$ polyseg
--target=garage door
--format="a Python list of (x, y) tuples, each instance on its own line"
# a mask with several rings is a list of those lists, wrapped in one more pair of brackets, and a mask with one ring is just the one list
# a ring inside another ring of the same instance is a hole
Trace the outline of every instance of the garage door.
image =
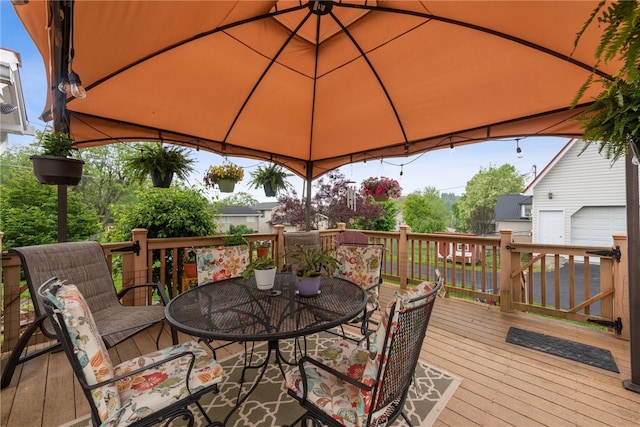
[(623, 206), (611, 206), (607, 207), (583, 207), (571, 217), (571, 245), (600, 246), (612, 246), (612, 235), (616, 233), (626, 233), (626, 208)]

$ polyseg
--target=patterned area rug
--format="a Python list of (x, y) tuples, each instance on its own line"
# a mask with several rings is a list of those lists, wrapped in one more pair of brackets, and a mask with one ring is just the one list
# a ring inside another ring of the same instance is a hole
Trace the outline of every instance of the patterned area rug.
[[(253, 393), (229, 419), (227, 426), (240, 427), (252, 426), (259, 427), (268, 427), (286, 425), (297, 419), (304, 412), (297, 402), (289, 397), (284, 386), (282, 375), (272, 354), (264, 376)], [(410, 391), (405, 407), (405, 412), (416, 427), (429, 427), (435, 421), (461, 382), (461, 379), (436, 367), (420, 362), (416, 372), (416, 380)], [(219, 394), (202, 397), (201, 402), (210, 417), (215, 421), (223, 420), (236, 401), (244, 357), (240, 353), (221, 361), (224, 368), (224, 374)], [(311, 355), (317, 345), (322, 346), (325, 341), (337, 339), (334, 335), (323, 333), (307, 336), (307, 345)], [(243, 393), (247, 391), (256, 377), (256, 370), (249, 370), (245, 377)], [(285, 340), (280, 343), (281, 351), (285, 357), (291, 354), (294, 340)], [(256, 348), (254, 363), (262, 361), (266, 353), (266, 345), (262, 344)], [(63, 427), (83, 427), (89, 425), (89, 420), (85, 418), (67, 424)], [(193, 411), (196, 416), (196, 427), (205, 425), (204, 419), (194, 406)], [(401, 417), (393, 425), (406, 425)]]

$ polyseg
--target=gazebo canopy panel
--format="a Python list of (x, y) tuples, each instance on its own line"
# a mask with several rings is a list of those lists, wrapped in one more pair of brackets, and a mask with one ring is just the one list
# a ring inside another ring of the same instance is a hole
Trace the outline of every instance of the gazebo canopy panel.
[[(574, 38), (599, 2), (595, 1), (352, 1), (334, 2), (260, 1), (186, 1), (168, 2), (130, 1), (75, 1), (73, 8), (73, 68), (88, 91), (86, 99), (66, 98), (71, 135), (80, 148), (116, 142), (160, 140), (215, 152), (223, 155), (269, 159), (282, 164), (300, 176), (313, 178), (342, 165), (367, 159), (406, 156), (434, 149), (494, 139), (532, 135), (581, 136), (580, 123), (573, 119), (602, 89), (598, 82), (587, 91), (576, 110), (569, 107), (595, 65), (594, 53), (601, 36), (597, 25), (590, 26), (574, 53)], [(56, 2), (34, 1), (14, 7), (43, 55), (51, 88), (57, 87), (56, 64), (54, 26), (46, 25), (51, 15), (60, 12)], [(598, 65), (597, 77), (610, 78), (620, 66), (618, 62)], [(48, 95), (43, 119), (53, 118), (54, 88)], [(330, 12), (320, 15), (313, 12), (316, 7)]]

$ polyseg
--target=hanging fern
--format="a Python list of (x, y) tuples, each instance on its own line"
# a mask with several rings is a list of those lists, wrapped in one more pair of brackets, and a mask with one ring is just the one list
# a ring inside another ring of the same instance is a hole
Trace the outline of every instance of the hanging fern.
[[(601, 0), (577, 35), (573, 46), (577, 46), (581, 37), (595, 19), (605, 29), (595, 53), (597, 60), (594, 70), (603, 62), (606, 64), (613, 59), (619, 58), (623, 59), (623, 64), (612, 80), (599, 79), (605, 89), (578, 119), (583, 123), (585, 147), (595, 142), (600, 143), (599, 151), (614, 161), (627, 154), (631, 137), (640, 139), (640, 8), (637, 1), (621, 1), (609, 4), (605, 10), (605, 2)], [(577, 104), (594, 80), (592, 73), (579, 90), (573, 102), (573, 107)]]

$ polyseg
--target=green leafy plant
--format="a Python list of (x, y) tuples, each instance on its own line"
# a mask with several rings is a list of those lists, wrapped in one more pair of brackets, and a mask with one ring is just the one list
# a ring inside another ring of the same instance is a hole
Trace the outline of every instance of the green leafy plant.
[(64, 132), (42, 131), (36, 131), (35, 141), (42, 149), (42, 155), (46, 155), (60, 157), (72, 157), (72, 155), (77, 149), (74, 141), (70, 138), (69, 134)]
[(293, 260), (294, 267), (296, 276), (302, 279), (310, 277), (321, 276), (331, 276), (338, 267), (338, 262), (336, 258), (331, 255), (329, 251), (315, 247), (297, 245), (293, 250), (286, 254), (288, 260)]
[[(591, 143), (600, 143), (599, 151), (614, 161), (627, 154), (631, 141), (640, 144), (640, 93), (640, 38), (638, 34), (640, 18), (640, 6), (637, 1), (620, 1), (610, 3), (600, 2), (577, 34), (574, 45), (577, 46), (582, 36), (595, 19), (604, 30), (595, 53), (597, 60), (594, 71), (603, 61), (606, 65), (609, 61), (619, 58), (623, 60), (622, 66), (613, 78), (602, 78), (598, 81), (603, 85), (604, 89), (577, 119), (583, 123), (585, 150)], [(574, 108), (595, 79), (593, 72), (579, 90), (573, 102)]]
[(250, 188), (264, 188), (267, 196), (273, 196), (282, 191), (286, 191), (292, 189), (293, 187), (286, 179), (295, 175), (289, 173), (280, 165), (273, 163), (265, 167), (260, 167), (255, 171), (251, 173), (252, 178), (250, 182)]
[(255, 247), (258, 248), (270, 248), (271, 246), (271, 242), (267, 240), (263, 241), (258, 241), (254, 243)]
[(271, 268), (275, 268), (276, 266), (275, 262), (272, 258), (268, 257), (259, 257), (252, 260), (247, 266), (243, 274), (243, 278), (247, 279), (253, 275), (256, 270), (267, 270)]
[(156, 173), (163, 179), (169, 174), (173, 173), (181, 179), (186, 180), (190, 173), (194, 172), (193, 164), (195, 163), (195, 159), (189, 157), (185, 147), (180, 147), (176, 146), (166, 147), (159, 143), (143, 143), (139, 148), (138, 152), (125, 158), (125, 170), (131, 173), (133, 179), (142, 182), (148, 177)]
[(232, 233), (223, 238), (225, 247), (226, 246), (235, 246), (240, 245), (247, 244), (247, 242), (241, 233)]

